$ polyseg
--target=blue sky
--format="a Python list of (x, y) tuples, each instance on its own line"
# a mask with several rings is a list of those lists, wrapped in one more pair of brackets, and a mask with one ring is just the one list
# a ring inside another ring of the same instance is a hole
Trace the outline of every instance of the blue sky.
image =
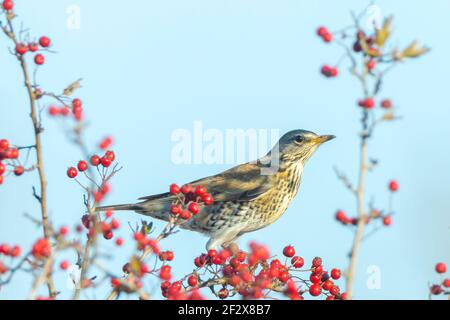
[[(344, 69), (337, 80), (328, 81), (319, 75), (318, 68), (325, 63), (333, 64), (341, 54), (339, 47), (324, 45), (315, 35), (316, 26), (324, 24), (335, 30), (350, 23), (350, 11), (364, 9), (362, 1), (259, 1), (251, 0), (135, 1), (121, 2), (76, 0), (28, 2), (16, 0), (16, 8), (34, 36), (45, 34), (51, 37), (58, 54), (48, 56), (39, 78), (42, 86), (58, 90), (79, 77), (83, 78), (83, 89), (78, 93), (84, 101), (87, 116), (92, 123), (87, 135), (93, 146), (107, 132), (116, 138), (115, 151), (124, 169), (116, 176), (108, 203), (130, 202), (141, 196), (163, 192), (172, 181), (181, 183), (219, 172), (230, 165), (175, 165), (171, 160), (171, 132), (182, 127), (192, 131), (194, 121), (200, 120), (206, 128), (224, 129), (234, 128), (279, 129), (281, 133), (300, 128), (323, 134), (334, 134), (339, 138), (322, 147), (306, 166), (300, 193), (284, 216), (270, 227), (243, 237), (239, 242), (244, 245), (251, 239), (269, 243), (273, 252), (280, 252), (285, 244), (292, 243), (306, 260), (320, 254), (328, 266), (346, 267), (352, 234), (333, 220), (335, 210), (340, 207), (350, 213), (355, 211), (354, 200), (336, 178), (332, 169), (337, 166), (355, 180), (357, 172), (359, 115), (354, 102), (361, 96), (358, 84)], [(448, 53), (450, 48), (442, 22), (447, 20), (450, 3), (436, 0), (411, 3), (400, 1), (376, 1), (383, 14), (395, 14), (394, 44), (405, 45), (417, 37), (432, 48), (431, 54), (400, 66), (390, 74), (384, 88), (384, 95), (393, 99), (404, 117), (402, 121), (382, 126), (371, 142), (369, 155), (380, 159), (380, 166), (369, 177), (368, 193), (381, 205), (387, 202), (386, 183), (393, 177), (400, 182), (401, 188), (395, 200), (395, 216), (392, 226), (381, 231), (363, 243), (356, 282), (355, 299), (427, 299), (427, 284), (438, 278), (433, 271), (436, 261), (450, 262), (450, 242), (449, 152)], [(80, 158), (78, 151), (67, 143), (61, 127), (45, 116), (44, 155), (48, 170), (50, 215), (56, 224), (78, 221), (84, 211), (81, 190), (64, 176), (66, 169)], [(7, 137), (19, 145), (31, 144), (32, 134), (26, 99), (17, 62), (7, 53), (5, 41), (0, 42), (0, 62), (3, 75), (0, 79), (0, 137)], [(37, 216), (38, 210), (30, 190), (36, 180), (32, 173), (18, 179), (8, 179), (0, 188), (0, 241), (14, 241), (26, 247), (32, 244), (37, 231), (23, 216), (24, 211)], [(192, 270), (192, 259), (202, 251), (207, 238), (184, 231), (164, 241), (163, 247), (175, 251), (178, 276)], [(30, 279), (27, 274), (14, 279), (13, 285), (0, 289), (0, 299), (26, 297)], [(69, 30), (66, 25), (67, 9), (71, 4), (81, 8), (81, 30)], [(374, 265), (381, 269), (381, 290), (372, 290), (367, 287), (367, 268)], [(117, 259), (108, 266), (118, 271), (131, 248), (116, 249), (107, 242), (104, 247), (117, 251)], [(132, 213), (121, 213), (121, 221), (134, 223), (142, 218)], [(64, 274), (57, 279), (64, 288)]]

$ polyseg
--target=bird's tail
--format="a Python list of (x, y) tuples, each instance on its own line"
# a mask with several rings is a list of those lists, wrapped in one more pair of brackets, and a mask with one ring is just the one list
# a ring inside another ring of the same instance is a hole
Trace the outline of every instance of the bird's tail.
[(116, 211), (137, 211), (143, 208), (137, 204), (121, 204), (119, 205), (113, 205), (97, 207), (95, 210), (95, 211), (100, 212), (109, 210)]
[(174, 198), (171, 194), (165, 193), (167, 194), (162, 194), (141, 198), (142, 202), (127, 204), (112, 205), (106, 206), (97, 207), (94, 211), (105, 211), (109, 210), (116, 211), (134, 211), (137, 213), (153, 217), (159, 219), (168, 221), (170, 207)]

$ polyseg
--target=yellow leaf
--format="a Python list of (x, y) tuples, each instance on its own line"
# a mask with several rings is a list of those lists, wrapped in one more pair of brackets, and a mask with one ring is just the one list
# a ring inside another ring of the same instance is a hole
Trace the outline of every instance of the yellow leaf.
[(391, 33), (391, 29), (392, 17), (391, 15), (390, 17), (386, 18), (381, 29), (377, 29), (376, 31), (375, 38), (375, 42), (378, 46), (382, 47), (385, 43), (389, 37)]
[(136, 273), (140, 272), (141, 266), (140, 260), (135, 256), (131, 259), (129, 266), (129, 268), (131, 272)]
[(414, 41), (407, 47), (402, 51), (402, 55), (405, 57), (410, 58), (415, 58), (420, 56), (428, 52), (430, 49), (426, 47), (419, 46), (419, 44), (417, 40), (415, 41)]

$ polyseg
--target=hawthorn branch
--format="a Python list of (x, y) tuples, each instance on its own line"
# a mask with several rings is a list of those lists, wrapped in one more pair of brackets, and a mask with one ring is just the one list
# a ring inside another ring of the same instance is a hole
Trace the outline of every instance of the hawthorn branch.
[[(43, 130), (39, 117), (39, 113), (37, 109), (36, 98), (30, 76), (27, 64), (23, 56), (15, 54), (20, 64), (24, 80), (25, 87), (29, 98), (30, 116), (34, 131), (34, 140), (35, 138), (34, 148), (36, 155), (36, 167), (38, 171), (40, 186), (40, 195), (35, 197), (39, 202), (41, 210), (43, 234), (46, 239), (50, 239), (51, 235), (51, 229), (49, 224), (49, 220), (47, 206), (47, 183), (44, 166), (41, 137)], [(2, 25), (2, 29), (6, 36), (13, 42), (15, 46), (19, 43), (14, 30), (12, 22), (13, 16), (6, 14), (7, 26)], [(56, 290), (53, 281), (51, 273), (48, 273), (46, 280), (50, 297), (54, 297), (56, 294)]]

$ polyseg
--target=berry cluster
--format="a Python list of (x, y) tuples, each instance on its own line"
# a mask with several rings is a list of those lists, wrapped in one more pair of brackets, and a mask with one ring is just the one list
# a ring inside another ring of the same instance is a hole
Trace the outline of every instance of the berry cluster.
[[(427, 52), (429, 48), (420, 47), (414, 42), (408, 47), (403, 50), (394, 49), (392, 52), (386, 52), (388, 47), (385, 44), (390, 34), (391, 18), (386, 19), (382, 28), (377, 30), (372, 34), (367, 34), (356, 25), (353, 35), (348, 33), (349, 28), (338, 32), (343, 41), (349, 39), (352, 41), (348, 48), (346, 56), (352, 60), (352, 73), (358, 76), (358, 78), (367, 83), (366, 77), (368, 76), (374, 79), (375, 83), (373, 92), (366, 90), (365, 97), (359, 100), (357, 104), (365, 110), (373, 109), (376, 105), (375, 97), (378, 93), (380, 88), (379, 83), (386, 70), (381, 68), (403, 60), (407, 58), (415, 58)], [(326, 27), (322, 26), (317, 29), (316, 33), (324, 42), (329, 43), (333, 41), (333, 35)], [(324, 65), (321, 69), (321, 73), (326, 77), (330, 78), (338, 75), (338, 66), (332, 67), (328, 65)], [(385, 109), (390, 109), (394, 106), (388, 98), (380, 101), (380, 106)], [(363, 60), (360, 71), (357, 62), (356, 55), (360, 55)], [(392, 59), (386, 59), (389, 55)], [(344, 60), (341, 58), (338, 64)], [(384, 120), (390, 120), (388, 117)]]
[(51, 253), (51, 245), (48, 239), (44, 238), (42, 238), (37, 240), (34, 244), (32, 248), (32, 255), (37, 259), (44, 259), (50, 257)]
[(447, 271), (447, 267), (445, 263), (440, 262), (435, 265), (435, 270), (440, 276), (441, 274), (441, 280), (439, 284), (435, 284), (431, 285), (429, 289), (430, 291), (430, 295), (442, 295), (440, 294), (450, 295), (450, 278), (444, 278), (443, 276)]
[(336, 67), (332, 67), (328, 65), (323, 65), (321, 69), (321, 73), (326, 77), (329, 78), (336, 77), (338, 74), (338, 68)]
[[(92, 237), (98, 232), (102, 233), (104, 238), (107, 240), (111, 240), (114, 236), (113, 231), (120, 229), (120, 221), (114, 218), (110, 219), (112, 215), (112, 211), (107, 211), (107, 213), (104, 220), (98, 222), (89, 215), (87, 214), (83, 215), (81, 219), (82, 224), (88, 231), (88, 237)], [(124, 242), (122, 238), (116, 238), (115, 242), (120, 247)]]
[(73, 116), (73, 118), (77, 121), (81, 121), (83, 117), (83, 105), (82, 101), (78, 98), (76, 98), (72, 100), (70, 104), (65, 104), (62, 106), (57, 106), (53, 105), (49, 106), (48, 111), (49, 115), (53, 117), (64, 117)]
[[(114, 151), (109, 150), (104, 153), (104, 156), (94, 155), (90, 157), (89, 161), (84, 160), (80, 160), (77, 164), (77, 166), (69, 167), (66, 172), (68, 177), (72, 179), (76, 178), (80, 172), (84, 173), (86, 177), (90, 182), (94, 181), (92, 177), (88, 174), (90, 166), (94, 169), (96, 167), (101, 179), (101, 183), (95, 185), (99, 186), (96, 190), (92, 190), (92, 194), (95, 201), (97, 203), (101, 202), (104, 198), (110, 191), (110, 187), (108, 181), (111, 177), (116, 171), (115, 166), (110, 174), (108, 170), (116, 159)], [(102, 170), (99, 170), (101, 166)], [(85, 189), (89, 189), (86, 186)]]
[[(19, 160), (20, 153), (19, 148), (10, 146), (10, 142), (6, 139), (1, 139), (0, 142), (0, 185), (4, 183), (4, 175), (10, 172), (14, 174), (15, 176), (19, 176), (23, 175), (26, 170)], [(9, 166), (12, 170), (7, 170)]]
[(189, 220), (193, 216), (198, 214), (201, 210), (203, 206), (208, 206), (213, 204), (214, 200), (212, 196), (208, 194), (206, 188), (202, 186), (198, 186), (195, 188), (188, 184), (184, 185), (180, 187), (176, 184), (172, 184), (170, 187), (170, 193), (176, 196), (176, 199), (173, 203), (170, 209), (170, 212), (174, 218), (178, 219), (179, 218), (183, 220)]
[[(369, 215), (363, 217), (366, 225), (374, 221), (382, 221), (383, 226), (390, 226), (392, 223), (392, 219), (393, 213), (389, 211), (384, 215), (382, 211), (372, 208)], [(338, 210), (335, 214), (335, 219), (339, 222), (344, 225), (351, 225), (355, 226), (359, 223), (359, 218), (355, 217), (349, 217), (344, 210)], [(388, 188), (391, 194), (391, 195), (399, 190), (399, 184), (396, 180), (391, 180), (388, 185)]]
[(2, 4), (2, 8), (6, 11), (12, 11), (14, 6), (14, 2), (11, 0), (4, 0)]
[[(0, 258), (3, 254), (3, 256), (13, 258), (11, 259), (17, 258), (20, 256), (22, 251), (20, 246), (18, 245), (13, 245), (13, 246), (6, 244), (0, 244)], [(4, 262), (0, 260), (0, 275), (7, 273), (10, 269)]]
[[(366, 98), (365, 98), (358, 101), (358, 106), (359, 106), (364, 109), (372, 109), (374, 108), (376, 104), (374, 98), (370, 97)], [(391, 109), (393, 106), (392, 101), (389, 99), (384, 99), (380, 101), (380, 107), (384, 109)]]
[[(15, 48), (15, 52), (17, 56), (21, 57), (25, 56), (28, 52), (33, 53), (35, 53), (41, 50), (43, 50), (48, 49), (51, 45), (51, 39), (46, 36), (41, 36), (38, 40), (37, 42), (29, 42), (31, 43), (19, 42), (17, 43)], [(42, 53), (39, 53), (35, 54), (33, 59), (36, 65), (43, 65), (45, 62), (45, 57)]]
[[(340, 293), (339, 286), (335, 285), (334, 280), (338, 280), (341, 276), (339, 269), (332, 269), (330, 273), (326, 272), (322, 264), (322, 259), (317, 257), (312, 260), (310, 268), (301, 269), (304, 265), (304, 258), (295, 255), (295, 250), (293, 246), (286, 246), (282, 252), (286, 259), (286, 263), (282, 263), (280, 259), (271, 257), (270, 253), (266, 246), (255, 243), (250, 243), (250, 252), (246, 253), (234, 245), (220, 251), (211, 250), (195, 258), (194, 262), (196, 269), (193, 273), (178, 281), (170, 282), (172, 278), (170, 265), (163, 265), (160, 270), (160, 277), (163, 281), (161, 285), (161, 291), (163, 296), (169, 299), (191, 299), (191, 294), (199, 295), (198, 289), (209, 283), (211, 288), (218, 286), (219, 290), (213, 290), (217, 297), (224, 299), (238, 294), (246, 299), (256, 299), (265, 298), (272, 292), (278, 292), (294, 300), (303, 299), (305, 292), (315, 297), (322, 295), (329, 300), (346, 298), (345, 293)], [(297, 273), (310, 272), (310, 279), (300, 279)]]
[(333, 40), (333, 36), (326, 27), (322, 26), (317, 29), (317, 35), (322, 38), (323, 41), (327, 43), (329, 43)]

